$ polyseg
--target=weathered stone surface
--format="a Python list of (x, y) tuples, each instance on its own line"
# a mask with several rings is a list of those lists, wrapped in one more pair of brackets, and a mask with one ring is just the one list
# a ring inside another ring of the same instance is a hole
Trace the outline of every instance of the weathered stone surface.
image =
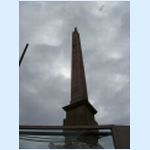
[(77, 29), (75, 29), (75, 30), (72, 34), (72, 64), (71, 81), (71, 103), (85, 99), (88, 100), (88, 97), (86, 83), (85, 75), (83, 61), (81, 45), (80, 40), (80, 36), (78, 32), (77, 33)]
[[(79, 33), (78, 32), (76, 28), (75, 27), (75, 31), (72, 34), (72, 66), (71, 71), (72, 69), (71, 76), (71, 100), (70, 105), (63, 107), (63, 108), (66, 112), (66, 119), (64, 119), (64, 126), (70, 126), (86, 125), (93, 126), (93, 125), (97, 126), (97, 122), (95, 120), (94, 116), (97, 112), (93, 106), (89, 103), (88, 98), (87, 88), (83, 62), (81, 46)], [(91, 148), (96, 145), (97, 145), (98, 137), (98, 136), (87, 137), (87, 135), (78, 135), (75, 139), (78, 141), (70, 141), (70, 138), (66, 137), (65, 138), (65, 148)], [(98, 131), (99, 130), (95, 131), (98, 132)]]
[(94, 116), (97, 112), (93, 106), (89, 103), (88, 98), (86, 82), (85, 74), (84, 70), (84, 66), (83, 61), (82, 52), (80, 40), (80, 36), (77, 30), (77, 28), (76, 27), (74, 31), (72, 34), (72, 55), (71, 82), (71, 100), (70, 105), (63, 107), (63, 108), (66, 112), (66, 119), (64, 119), (64, 125), (97, 125), (96, 120), (95, 122)]

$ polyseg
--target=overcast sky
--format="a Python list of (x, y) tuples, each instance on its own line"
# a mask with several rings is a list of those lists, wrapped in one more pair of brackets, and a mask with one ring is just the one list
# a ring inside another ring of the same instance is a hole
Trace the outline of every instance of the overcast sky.
[(95, 107), (98, 112), (95, 117), (97, 122), (100, 124), (130, 124), (130, 10), (129, 2), (25, 2), (21, 1), (19, 7), (20, 7), (19, 18), (20, 27), (19, 31), (20, 37), (19, 53), (21, 54), (24, 48), (26, 43), (30, 43), (28, 49), (19, 71), (20, 73), (19, 79), (20, 85), (19, 89), (20, 105), (20, 124), (37, 124), (58, 125), (62, 125), (65, 117), (65, 113), (62, 107), (68, 105), (70, 101), (70, 80), (72, 32), (76, 25), (80, 34), (83, 53), (89, 100), (91, 104)]

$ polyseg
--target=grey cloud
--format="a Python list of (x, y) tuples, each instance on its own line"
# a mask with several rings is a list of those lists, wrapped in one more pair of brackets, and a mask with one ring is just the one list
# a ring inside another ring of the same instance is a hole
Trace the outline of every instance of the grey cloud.
[[(20, 68), (20, 97), (20, 124), (62, 124), (65, 113), (62, 108), (62, 107), (70, 103), (70, 77), (72, 32), (74, 27), (77, 26), (80, 33), (84, 59), (87, 82), (88, 90), (89, 100), (98, 111), (96, 118), (100, 124), (108, 123), (113, 124), (129, 124), (130, 122), (130, 72), (130, 24), (130, 13), (129, 2), (22, 2), (20, 4), (19, 18), (20, 30), (20, 43), (19, 48), (21, 53), (26, 43), (29, 42), (29, 47), (22, 64)], [(102, 7), (102, 11), (98, 10)]]

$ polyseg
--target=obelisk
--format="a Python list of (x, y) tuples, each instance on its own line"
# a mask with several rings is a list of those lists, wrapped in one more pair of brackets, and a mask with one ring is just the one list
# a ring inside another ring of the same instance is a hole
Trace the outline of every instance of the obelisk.
[(75, 28), (72, 34), (72, 58), (71, 77), (71, 100), (69, 105), (62, 108), (66, 111), (66, 119), (64, 119), (64, 126), (68, 126), (73, 125), (73, 126), (82, 125), (97, 125), (97, 123), (95, 120), (94, 116), (97, 112), (95, 108), (90, 104), (88, 100), (88, 96), (86, 82), (84, 67), (83, 60), (82, 51), (81, 47), (80, 36), (77, 30), (77, 28)]

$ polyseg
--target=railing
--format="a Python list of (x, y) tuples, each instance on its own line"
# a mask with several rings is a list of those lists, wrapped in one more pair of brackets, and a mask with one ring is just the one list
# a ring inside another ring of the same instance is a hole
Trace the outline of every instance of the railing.
[[(55, 148), (59, 149), (66, 148), (65, 146), (69, 144), (65, 144), (68, 143), (68, 139), (73, 143), (70, 148), (100, 148), (98, 149), (104, 148), (108, 148), (106, 149), (113, 148), (128, 148), (130, 147), (129, 136), (125, 136), (128, 132), (129, 126), (122, 126), (110, 125), (90, 126), (57, 126), (29, 125), (21, 125), (20, 124), (19, 129), (20, 148), (42, 148), (40, 149), (47, 148)], [(95, 143), (94, 147), (89, 147), (88, 141), (90, 143), (94, 138), (96, 141), (96, 145)], [(119, 130), (119, 134), (117, 133)], [(123, 128), (123, 133), (122, 131)], [(119, 135), (120, 137), (117, 136)], [(81, 138), (78, 137), (83, 137)], [(76, 139), (81, 139), (79, 140)]]
[(109, 129), (107, 128), (111, 129), (116, 125), (107, 125), (93, 126), (87, 126), (83, 125), (79, 126), (56, 126), (42, 125), (21, 125), (20, 124), (19, 129), (44, 129), (42, 130), (47, 129), (51, 129), (55, 130), (60, 129), (67, 129), (65, 130), (69, 129), (67, 130), (74, 129), (78, 129), (76, 130), (81, 129), (90, 129), (88, 130), (95, 129)]

